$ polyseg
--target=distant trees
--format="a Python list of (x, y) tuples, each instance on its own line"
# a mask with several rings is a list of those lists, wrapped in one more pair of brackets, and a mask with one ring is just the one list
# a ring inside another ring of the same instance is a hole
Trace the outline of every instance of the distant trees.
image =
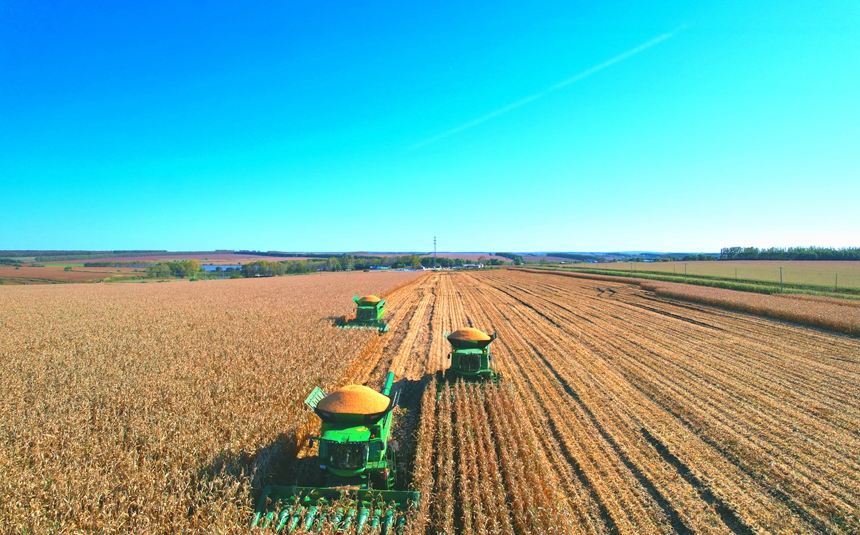
[(148, 277), (153, 278), (174, 276), (177, 277), (188, 277), (195, 276), (200, 270), (200, 266), (198, 261), (194, 259), (190, 259), (156, 264), (148, 266), (146, 272)]
[(510, 259), (512, 260), (514, 265), (523, 265), (524, 263), (523, 256), (511, 253), (496, 253), (496, 256), (499, 256)]
[(172, 275), (180, 277), (190, 277), (195, 275), (200, 271), (200, 266), (198, 261), (194, 259), (187, 260), (168, 262)]
[(253, 262), (247, 263), (242, 266), (240, 270), (244, 277), (263, 277), (280, 276), (286, 274), (286, 267), (282, 262), (259, 260)]
[(315, 270), (305, 261), (271, 261), (260, 260), (244, 264), (240, 269), (241, 275), (245, 277), (265, 277), (280, 276), (288, 274), (300, 274), (309, 273)]
[[(453, 259), (445, 257), (436, 257), (436, 266), (444, 268), (462, 266), (467, 263), (464, 259)], [(432, 267), (434, 263), (434, 256), (426, 256), (420, 258), (420, 265), (427, 267)]]
[(304, 274), (309, 273), (316, 270), (308, 262), (303, 260), (297, 261), (288, 261), (284, 262), (286, 269), (286, 274)]
[(860, 260), (860, 247), (838, 248), (827, 248), (813, 247), (770, 248), (764, 249), (753, 247), (730, 247), (722, 248), (720, 254), (720, 260)]
[(152, 278), (162, 278), (171, 276), (171, 271), (168, 265), (164, 263), (156, 264), (150, 266), (146, 268), (147, 277)]
[(396, 268), (408, 268), (417, 269), (422, 266), (422, 259), (420, 255), (414, 254), (406, 255), (396, 258), (392, 266)]
[(332, 256), (328, 258), (325, 264), (326, 270), (331, 271), (341, 271), (341, 264), (337, 257)]

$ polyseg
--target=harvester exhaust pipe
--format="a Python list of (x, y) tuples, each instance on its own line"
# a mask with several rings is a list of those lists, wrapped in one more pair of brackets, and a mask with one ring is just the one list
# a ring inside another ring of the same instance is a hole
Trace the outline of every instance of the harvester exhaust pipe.
[(389, 372), (386, 379), (384, 386), (381, 392), (384, 395), (390, 397), (390, 392), (393, 384), (394, 376), (394, 372)]

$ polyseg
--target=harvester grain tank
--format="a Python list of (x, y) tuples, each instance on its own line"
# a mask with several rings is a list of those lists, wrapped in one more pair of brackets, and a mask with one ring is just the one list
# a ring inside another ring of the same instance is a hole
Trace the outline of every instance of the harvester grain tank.
[(289, 533), (296, 529), (317, 530), (326, 522), (346, 531), (354, 527), (359, 534), (366, 526), (385, 534), (396, 524), (401, 527), (406, 521), (402, 513), (419, 500), (419, 492), (394, 490), (397, 480), (397, 470), (395, 453), (389, 443), (394, 408), (398, 397), (390, 397), (394, 375), (390, 372), (380, 393), (364, 386), (352, 385), (337, 390), (327, 395), (317, 386), (304, 401), (322, 420), (320, 435), (311, 437), (311, 444), (318, 442), (320, 468), (325, 479), (325, 487), (266, 486), (259, 502), (252, 526), (268, 527), (274, 520), (277, 530), (286, 529)]
[(380, 332), (387, 332), (389, 328), (388, 324), (384, 322), (383, 318), (385, 314), (385, 300), (373, 295), (368, 295), (361, 297), (355, 296), (353, 299), (357, 306), (356, 314), (355, 318), (348, 321), (339, 322), (338, 327), (349, 328), (376, 329)]
[(452, 350), (447, 357), (451, 360), (451, 365), (445, 373), (446, 379), (451, 380), (461, 379), (476, 382), (492, 382), (497, 383), (502, 375), (497, 371), (488, 347), (497, 337), (496, 333), (490, 336), (484, 332), (474, 328), (463, 328), (451, 333), (445, 332), (444, 335), (452, 346)]

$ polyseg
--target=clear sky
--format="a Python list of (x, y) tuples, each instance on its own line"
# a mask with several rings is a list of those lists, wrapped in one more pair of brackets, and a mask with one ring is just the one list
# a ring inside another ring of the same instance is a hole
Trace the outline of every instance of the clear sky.
[(723, 246), (860, 246), (860, 2), (852, 1), (554, 2), (141, 2), (3, 2), (0, 6), (0, 248), (226, 250), (429, 251), (435, 234), (441, 251), (716, 251)]

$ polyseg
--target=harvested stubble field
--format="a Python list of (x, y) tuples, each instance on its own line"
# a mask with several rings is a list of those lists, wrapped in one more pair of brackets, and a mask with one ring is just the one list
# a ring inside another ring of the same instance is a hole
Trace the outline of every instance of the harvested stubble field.
[[(860, 335), (860, 301), (848, 299), (798, 294), (775, 294), (767, 295), (717, 288), (704, 287), (687, 284), (610, 276), (598, 274), (554, 271), (555, 276), (638, 285), (642, 288), (662, 296), (712, 305), (827, 329), (847, 334)], [(532, 273), (548, 273), (543, 271), (522, 268), (520, 271)]]
[[(403, 380), (404, 403), (420, 409), (421, 420), (406, 422), (417, 441), (411, 459), (415, 487), (425, 495), (410, 533), (860, 533), (860, 340), (853, 337), (656, 295), (634, 285), (511, 271), (477, 273), (434, 274), (423, 279), (397, 319), (389, 345), (382, 349), (379, 369), (393, 369)], [(505, 379), (500, 387), (457, 386), (437, 397), (428, 377), (446, 366), (447, 343), (441, 335), (465, 324), (500, 334), (492, 349)]]
[[(352, 381), (378, 388), (390, 369), (402, 396), (395, 432), (407, 481), (423, 495), (405, 533), (608, 534), (671, 533), (860, 533), (860, 344), (858, 338), (659, 295), (633, 284), (513, 271), (467, 273), (431, 273), (388, 294), (391, 330), (385, 337), (330, 329), (318, 317), (325, 310), (347, 311), (341, 299), (373, 288), (317, 287), (340, 296), (288, 305), (251, 285), (265, 281), (223, 281), (248, 285), (232, 294), (234, 313), (209, 337), (206, 326), (175, 317), (158, 324), (128, 322), (112, 294), (92, 294), (102, 330), (115, 335), (105, 358), (87, 360), (89, 368), (114, 373), (97, 384), (49, 363), (57, 345), (85, 347), (72, 325), (71, 308), (59, 319), (21, 304), (24, 324), (42, 321), (42, 336), (4, 346), (4, 361), (19, 346), (34, 364), (17, 364), (14, 401), (3, 400), (1, 468), (15, 467), (12, 483), (0, 483), (2, 519), (39, 518), (43, 532), (49, 519), (107, 518), (119, 532), (165, 526), (174, 530), (240, 532), (248, 526), (249, 495), (266, 475), (283, 480), (297, 440), (310, 420), (299, 404), (316, 381), (326, 388)], [(442, 335), (465, 325), (500, 334), (491, 347), (504, 378), (500, 386), (453, 385), (436, 392), (435, 373), (447, 367), (449, 345)], [(52, 420), (53, 401), (38, 397), (54, 390), (81, 392), (83, 415), (65, 408)], [(142, 359), (136, 392), (124, 386), (134, 362), (116, 358), (127, 345), (163, 357)], [(57, 436), (74, 438), (80, 431), (62, 429), (80, 419), (94, 457), (76, 447), (67, 455), (55, 448)], [(189, 363), (189, 355), (223, 348), (227, 358), (191, 359), (217, 365), (216, 371), (177, 369), (161, 361)], [(327, 359), (322, 372), (308, 349), (321, 347), (342, 355), (362, 354), (350, 363)], [(56, 477), (71, 493), (56, 498), (45, 476)], [(178, 395), (156, 384), (198, 385)], [(264, 320), (239, 313), (250, 309), (275, 316)], [(119, 396), (138, 401), (121, 404), (125, 413), (111, 409)], [(171, 430), (184, 447), (163, 443)], [(127, 476), (137, 472), (158, 480), (139, 482)], [(140, 338), (172, 341), (154, 345), (137, 343)], [(115, 313), (122, 328), (103, 325)], [(237, 333), (253, 334), (254, 339), (233, 340)], [(57, 309), (44, 297), (35, 304)], [(8, 431), (12, 420), (23, 438)], [(288, 314), (282, 309), (305, 310), (308, 314)], [(314, 376), (297, 378), (296, 368)], [(27, 428), (25, 421), (43, 413)]]
[(348, 379), (374, 332), (331, 328), (331, 318), (352, 311), (352, 294), (377, 293), (415, 279), (416, 273), (354, 273), (153, 285), (73, 285), (0, 288), (0, 514), (0, 533), (246, 533), (253, 506), (252, 493), (287, 469), (311, 419), (301, 402), (315, 384), (329, 389)]
[(648, 263), (631, 263), (619, 262), (598, 264), (594, 266), (602, 270), (637, 271), (683, 275), (686, 269), (687, 275), (714, 277), (729, 279), (737, 278), (744, 281), (764, 281), (778, 284), (780, 280), (780, 267), (782, 267), (783, 282), (787, 283), (812, 285), (833, 288), (838, 281), (839, 288), (860, 288), (860, 261), (772, 261), (766, 260), (744, 261), (729, 260), (725, 261), (662, 262)]

